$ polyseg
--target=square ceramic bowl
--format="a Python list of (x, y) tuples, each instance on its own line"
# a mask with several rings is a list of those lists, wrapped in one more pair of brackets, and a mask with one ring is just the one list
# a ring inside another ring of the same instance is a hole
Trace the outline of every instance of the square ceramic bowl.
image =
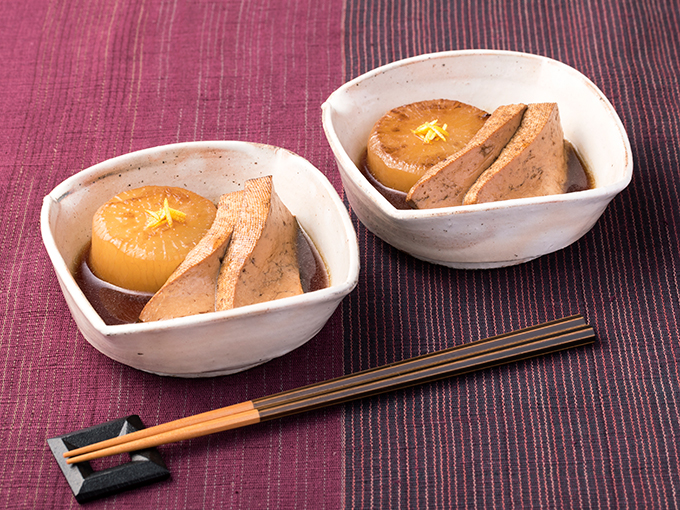
[[(284, 149), (258, 144), (234, 141), (184, 143), (152, 148), (117, 157), (98, 164), (67, 179), (45, 197), (41, 214), (42, 237), (70, 311), (86, 340), (102, 353), (117, 361), (138, 369), (158, 374), (185, 377), (204, 377), (228, 374), (242, 371), (282, 355), (302, 345), (317, 334), (341, 301), (356, 286), (359, 269), (358, 247), (355, 233), (346, 209), (336, 192), (324, 175), (306, 160)], [(241, 189), (245, 180), (272, 174), (276, 191), (314, 243), (326, 265), (330, 279), (328, 287), (301, 295), (235, 309), (151, 323), (107, 325), (95, 311), (75, 281), (74, 272), (81, 252), (90, 240), (92, 215), (100, 205), (123, 190), (144, 185), (164, 185), (184, 187), (216, 202), (221, 194)]]
[[(422, 260), (455, 268), (472, 269), (501, 267), (522, 263), (568, 246), (589, 231), (612, 199), (627, 186), (632, 177), (633, 161), (629, 140), (617, 113), (602, 92), (585, 76), (565, 64), (540, 56), (514, 52), (486, 50), (467, 50), (428, 54), (395, 62), (373, 70), (345, 84), (331, 94), (322, 107), (322, 119), (326, 136), (336, 158), (345, 191), (354, 212), (366, 227), (389, 244)], [(513, 103), (557, 102), (566, 139), (574, 145), (594, 179), (594, 188), (566, 194), (426, 210), (400, 210), (392, 206), (368, 181), (359, 168), (371, 129), (376, 121), (392, 108), (422, 100), (440, 98), (459, 100), (490, 112), (500, 105)]]

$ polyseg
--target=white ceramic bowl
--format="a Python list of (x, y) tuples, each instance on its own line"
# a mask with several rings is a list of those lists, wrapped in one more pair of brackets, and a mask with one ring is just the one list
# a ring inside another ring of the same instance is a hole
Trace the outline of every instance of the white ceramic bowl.
[[(306, 160), (284, 149), (264, 145), (234, 141), (184, 143), (152, 148), (114, 158), (96, 165), (67, 179), (45, 197), (41, 215), (41, 228), (43, 240), (69, 308), (84, 337), (100, 352), (121, 363), (152, 373), (185, 377), (205, 377), (239, 372), (280, 356), (300, 346), (317, 334), (340, 302), (356, 286), (359, 269), (358, 244), (348, 213), (336, 192), (325, 176)], [(225, 311), (144, 324), (106, 325), (87, 300), (74, 279), (73, 272), (81, 251), (91, 238), (91, 221), (96, 208), (122, 190), (145, 185), (167, 185), (184, 187), (215, 201), (224, 193), (241, 188), (246, 179), (273, 174), (275, 188), (280, 197), (312, 239), (326, 263), (330, 280), (330, 287), (297, 296)]]
[[(389, 244), (422, 260), (457, 268), (491, 268), (518, 264), (566, 247), (589, 231), (613, 197), (627, 186), (632, 177), (633, 161), (630, 144), (623, 126), (610, 102), (590, 80), (569, 66), (544, 57), (516, 52), (485, 50), (464, 50), (424, 55), (392, 63), (369, 72), (347, 83), (331, 94), (322, 107), (324, 131), (337, 161), (345, 191), (354, 212), (366, 227)], [(565, 136), (578, 150), (594, 178), (595, 189), (567, 194), (427, 210), (397, 210), (367, 180), (358, 168), (372, 127), (379, 118), (392, 108), (413, 102), (435, 98), (445, 98), (463, 101), (490, 112), (500, 105), (521, 102), (557, 102)]]

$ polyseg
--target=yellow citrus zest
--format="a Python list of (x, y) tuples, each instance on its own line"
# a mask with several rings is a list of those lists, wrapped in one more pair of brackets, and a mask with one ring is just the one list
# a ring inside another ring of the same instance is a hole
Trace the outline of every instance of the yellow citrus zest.
[(168, 201), (166, 197), (164, 200), (163, 207), (159, 210), (154, 212), (147, 209), (146, 211), (149, 216), (145, 229), (154, 228), (166, 223), (172, 228), (173, 220), (182, 223), (186, 220), (186, 214), (181, 211), (169, 207)]
[(447, 123), (440, 127), (437, 125), (438, 119), (432, 121), (424, 123), (411, 132), (413, 133), (425, 143), (429, 143), (437, 138), (446, 141), (446, 137), (450, 134), (446, 131), (447, 127)]

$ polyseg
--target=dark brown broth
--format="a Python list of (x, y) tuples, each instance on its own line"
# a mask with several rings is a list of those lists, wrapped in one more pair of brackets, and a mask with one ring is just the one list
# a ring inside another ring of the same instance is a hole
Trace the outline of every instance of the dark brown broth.
[(571, 143), (565, 141), (565, 146), (567, 158), (567, 181), (564, 192), (568, 193), (590, 189), (594, 188), (594, 180), (591, 173), (576, 150)]
[[(107, 325), (115, 325), (136, 323), (142, 310), (154, 293), (139, 292), (121, 288), (106, 282), (96, 277), (92, 272), (88, 264), (90, 249), (89, 242), (79, 255), (79, 261), (74, 276), (77, 283), (95, 310)], [(329, 286), (328, 272), (320, 254), (312, 241), (302, 228), (298, 228), (297, 244), (301, 283), (304, 293), (322, 289)]]
[(142, 292), (125, 289), (111, 284), (100, 279), (92, 273), (89, 265), (90, 245), (88, 244), (81, 253), (74, 277), (77, 283), (94, 309), (107, 325), (117, 325), (137, 322), (139, 315), (146, 304), (152, 297), (153, 293)]
[[(592, 175), (584, 163), (581, 157), (570, 142), (565, 141), (565, 147), (567, 158), (567, 181), (565, 185), (564, 193), (568, 193), (590, 189), (594, 188)], [(366, 162), (366, 151), (364, 151), (359, 167), (362, 173), (373, 187), (378, 191), (397, 209), (408, 210), (412, 209), (406, 202), (407, 193), (391, 188), (386, 187), (377, 180), (370, 171)]]
[(303, 229), (299, 226), (298, 231), (297, 245), (298, 261), (300, 269), (300, 276), (302, 288), (305, 293), (329, 287), (329, 278), (327, 269), (318, 250), (311, 239)]

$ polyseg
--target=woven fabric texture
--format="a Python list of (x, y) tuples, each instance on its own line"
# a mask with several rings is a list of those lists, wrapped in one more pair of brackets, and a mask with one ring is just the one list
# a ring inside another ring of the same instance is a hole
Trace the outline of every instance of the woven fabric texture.
[[(320, 104), (342, 82), (341, 35), (342, 4), (321, 2), (157, 2), (57, 1), (4, 2), (0, 7), (0, 103), (3, 116), (0, 191), (6, 219), (2, 223), (2, 335), (0, 343), (0, 379), (2, 443), (0, 458), (0, 508), (60, 508), (79, 507), (47, 446), (45, 439), (136, 413), (147, 426), (341, 375), (343, 338), (339, 314), (334, 317), (313, 341), (291, 354), (240, 375), (200, 380), (165, 378), (143, 373), (109, 360), (86, 343), (69, 314), (40, 237), (39, 218), (42, 197), (64, 179), (102, 160), (136, 150), (169, 143), (199, 140), (244, 140), (282, 146), (314, 162), (340, 190), (339, 179), (321, 127)], [(184, 508), (335, 507), (341, 492), (341, 408), (259, 425), (231, 434), (199, 438), (160, 450), (173, 477), (168, 481), (92, 503), (93, 508)], [(121, 457), (93, 463), (98, 471), (126, 460)]]
[[(173, 476), (169, 480), (88, 504), (88, 508), (673, 508), (680, 506), (680, 340), (680, 223), (679, 124), (680, 10), (677, 3), (660, 0), (584, 2), (525, 1), (255, 0), (251, 2), (168, 0), (120, 1), (11, 0), (0, 3), (0, 198), (3, 205), (0, 310), (0, 508), (79, 508), (48, 447), (45, 439), (136, 413), (150, 425), (580, 312), (598, 333), (596, 345), (159, 448)], [(424, 263), (394, 249), (366, 230), (348, 206), (359, 239), (361, 270), (359, 284), (317, 336), (296, 351), (246, 372), (218, 378), (187, 380), (150, 375), (111, 361), (88, 344), (72, 319), (41, 240), (39, 225), (42, 198), (67, 177), (106, 159), (143, 148), (193, 140), (244, 140), (281, 146), (305, 157), (325, 174), (344, 200), (342, 183), (321, 125), (321, 104), (340, 84), (380, 65), (429, 51), (490, 48), (530, 52), (560, 60), (588, 76), (612, 102), (630, 138), (635, 166), (632, 183), (612, 202), (594, 228), (573, 245), (528, 263), (504, 269), (464, 271)], [(94, 461), (94, 469), (106, 469), (125, 458)]]
[(580, 311), (596, 329), (599, 345), (357, 402), (345, 412), (346, 447), (345, 503), (348, 508), (673, 508), (678, 506), (679, 417), (678, 264), (680, 252), (678, 194), (678, 64), (680, 14), (676, 3), (656, 2), (375, 2), (349, 1), (346, 9), (345, 80), (397, 59), (443, 50), (485, 48), (521, 51), (558, 59), (587, 75), (613, 103), (630, 137), (636, 170), (629, 188), (614, 200), (591, 232), (568, 248), (525, 264), (503, 269), (479, 271), (450, 270), (418, 261), (391, 248), (358, 225), (364, 279), (342, 309), (346, 333), (345, 365), (348, 372), (484, 337)]

